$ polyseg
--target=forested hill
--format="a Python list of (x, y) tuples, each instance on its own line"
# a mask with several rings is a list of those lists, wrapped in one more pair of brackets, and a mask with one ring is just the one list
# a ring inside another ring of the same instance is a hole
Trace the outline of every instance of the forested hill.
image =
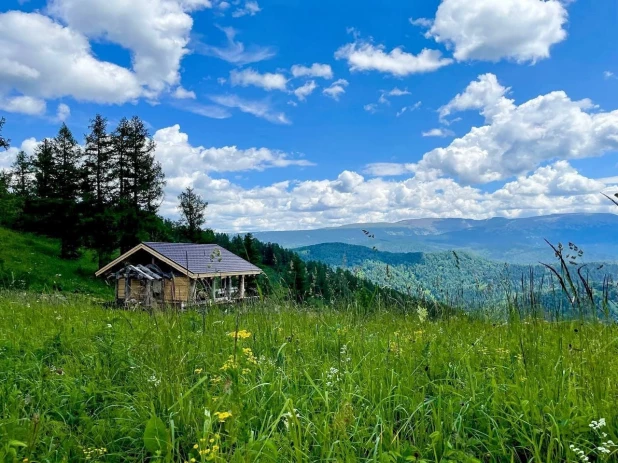
[[(534, 265), (507, 264), (482, 258), (470, 253), (456, 251), (425, 253), (421, 252), (407, 253), (396, 253), (380, 251), (363, 246), (351, 245), (340, 243), (325, 243), (295, 249), (303, 259), (320, 261), (330, 266), (345, 268), (380, 285), (393, 288), (405, 293), (430, 295), (440, 300), (452, 300), (455, 296), (467, 299), (481, 297), (492, 299), (500, 298), (506, 291), (522, 287), (522, 278), (529, 281), (531, 274), (537, 284), (548, 284), (550, 277), (547, 269), (540, 264)], [(583, 276), (600, 285), (606, 275), (616, 275), (618, 271), (618, 264), (599, 264), (591, 263), (583, 269)], [(545, 262), (555, 264), (555, 258), (550, 249)]]
[[(0, 286), (85, 292), (106, 292), (103, 284), (93, 280), (94, 271), (143, 241), (215, 243), (263, 268), (266, 274), (259, 278), (255, 290), (263, 294), (269, 294), (296, 300), (323, 303), (354, 301), (369, 301), (378, 294), (401, 296), (355, 276), (351, 272), (333, 268), (318, 262), (305, 262), (297, 254), (278, 245), (260, 242), (250, 235), (231, 237), (207, 228), (207, 201), (188, 186), (177, 198), (180, 220), (174, 221), (160, 217), (159, 208), (164, 197), (165, 173), (154, 155), (155, 143), (145, 123), (138, 117), (122, 118), (116, 127), (109, 127), (108, 120), (97, 114), (91, 121), (88, 132), (81, 145), (66, 124), (62, 124), (56, 137), (46, 139), (37, 144), (32, 155), (20, 151), (9, 171), (0, 170), (0, 224), (3, 241), (0, 247)], [(0, 148), (9, 148), (8, 140), (1, 138)], [(0, 117), (0, 136), (5, 121)]]
[[(236, 236), (232, 238), (225, 234), (216, 234), (209, 230), (202, 232), (200, 241), (218, 244), (261, 267), (265, 273), (257, 282), (263, 295), (323, 304), (354, 301), (367, 302), (377, 294), (402, 297), (358, 277), (351, 272), (333, 268), (324, 263), (312, 261), (304, 262), (297, 253), (282, 248), (276, 244), (262, 243), (248, 235), (243, 238)], [(0, 288), (4, 288), (45, 292), (76, 293), (92, 295), (104, 300), (110, 300), (113, 296), (113, 287), (94, 277), (94, 273), (98, 269), (96, 252), (82, 247), (75, 259), (61, 259), (61, 240), (29, 233), (15, 231), (0, 227)], [(162, 221), (160, 231), (171, 241), (184, 241), (181, 229), (172, 227), (173, 223)]]

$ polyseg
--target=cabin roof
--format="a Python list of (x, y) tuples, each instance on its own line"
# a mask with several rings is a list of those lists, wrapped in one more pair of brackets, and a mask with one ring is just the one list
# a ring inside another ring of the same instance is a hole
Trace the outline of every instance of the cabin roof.
[(169, 243), (157, 242), (143, 242), (96, 272), (97, 277), (109, 271), (117, 265), (126, 261), (131, 255), (139, 250), (145, 250), (157, 258), (167, 263), (181, 273), (186, 273), (193, 278), (216, 276), (247, 275), (255, 275), (263, 273), (258, 267), (216, 244)]
[(251, 273), (257, 272), (261, 273), (261, 270), (256, 266), (218, 245), (211, 244), (172, 243), (150, 242), (145, 242), (144, 244), (184, 268), (195, 274), (204, 274)]

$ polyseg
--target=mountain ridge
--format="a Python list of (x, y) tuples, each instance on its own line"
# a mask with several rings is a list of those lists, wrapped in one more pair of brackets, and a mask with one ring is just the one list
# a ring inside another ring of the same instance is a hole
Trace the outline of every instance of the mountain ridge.
[(615, 232), (618, 228), (618, 215), (606, 213), (571, 213), (528, 217), (511, 219), (502, 217), (486, 219), (434, 218), (408, 219), (392, 223), (361, 223), (309, 230), (275, 231), (258, 232), (254, 234), (259, 240), (275, 242), (284, 247), (293, 248), (328, 243), (341, 243), (364, 246), (390, 252), (436, 252), (454, 250), (470, 252), (488, 259), (514, 263), (536, 263), (547, 254), (548, 246), (545, 240), (556, 244), (574, 242), (584, 249), (590, 260), (608, 262), (618, 261), (618, 244), (615, 239)]

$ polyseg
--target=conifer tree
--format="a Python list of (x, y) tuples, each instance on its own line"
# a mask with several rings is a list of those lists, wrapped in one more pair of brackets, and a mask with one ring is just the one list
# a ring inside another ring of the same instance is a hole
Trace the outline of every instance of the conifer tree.
[(91, 131), (86, 136), (86, 142), (84, 154), (82, 194), (82, 215), (84, 236), (89, 246), (96, 250), (100, 267), (106, 263), (117, 246), (116, 231), (116, 216), (111, 208), (117, 188), (113, 161), (114, 149), (114, 140), (107, 130), (107, 120), (100, 115), (96, 115), (89, 127)]
[(13, 226), (17, 228), (22, 229), (26, 227), (27, 221), (31, 213), (31, 208), (34, 191), (34, 181), (32, 161), (31, 157), (27, 155), (24, 151), (20, 151), (17, 155), (15, 160), (11, 167), (10, 175), (11, 177), (11, 188), (14, 198), (14, 203), (18, 216), (14, 222)]
[(246, 260), (254, 264), (259, 264), (260, 260), (259, 255), (256, 248), (255, 240), (251, 233), (246, 233), (243, 240), (244, 250), (244, 256), (246, 256)]
[(180, 224), (185, 228), (187, 237), (191, 242), (196, 242), (200, 241), (202, 226), (205, 222), (205, 211), (208, 204), (200, 195), (196, 193), (192, 187), (188, 187), (178, 196), (179, 204), (178, 209), (180, 210), (181, 214)]
[(32, 158), (28, 156), (23, 150), (18, 153), (14, 162), (12, 165), (11, 173), (12, 179), (12, 189), (14, 193), (24, 201), (32, 196), (34, 189), (33, 164)]
[(164, 176), (161, 166), (154, 158), (155, 144), (143, 122), (138, 117), (134, 117), (130, 120), (123, 119), (114, 133), (114, 171), (119, 187), (117, 205), (116, 209), (119, 217), (120, 241), (120, 247), (123, 253), (150, 236), (149, 229), (156, 227), (156, 216), (163, 196)]
[(36, 148), (34, 153), (32, 164), (34, 175), (34, 197), (32, 201), (31, 213), (24, 217), (24, 222), (28, 223), (26, 227), (32, 231), (53, 236), (57, 236), (52, 221), (55, 211), (53, 206), (54, 200), (54, 180), (53, 176), (54, 164), (53, 141), (49, 139), (44, 139)]
[(77, 258), (80, 245), (80, 223), (77, 206), (79, 197), (81, 172), (80, 163), (82, 154), (80, 147), (67, 126), (63, 124), (53, 142), (52, 147), (53, 159), (52, 163), (53, 195), (53, 206), (55, 206), (55, 223), (59, 228), (59, 235), (61, 239), (61, 257), (67, 259)]

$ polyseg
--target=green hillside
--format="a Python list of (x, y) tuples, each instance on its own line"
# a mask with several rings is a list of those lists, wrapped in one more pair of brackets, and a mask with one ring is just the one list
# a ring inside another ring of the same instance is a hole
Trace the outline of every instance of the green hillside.
[(84, 252), (79, 259), (70, 261), (60, 259), (60, 241), (32, 234), (15, 232), (4, 228), (0, 228), (0, 287), (38, 291), (49, 291), (54, 290), (73, 293), (80, 293), (94, 295), (101, 297), (111, 297), (114, 291), (101, 280), (95, 279), (94, 274), (97, 269), (97, 265), (94, 254), (89, 251)]
[[(327, 243), (295, 249), (303, 259), (320, 261), (334, 267), (343, 267), (377, 284), (410, 294), (429, 296), (445, 302), (464, 302), (468, 305), (475, 303), (482, 307), (489, 303), (504, 300), (508, 292), (512, 295), (517, 292), (530, 293), (530, 277), (534, 282), (531, 288), (537, 293), (535, 297), (547, 297), (549, 303), (555, 304), (557, 299), (553, 296), (555, 288), (561, 294), (556, 282), (552, 288), (552, 281), (548, 271), (541, 265), (528, 265), (508, 264), (483, 258), (467, 252), (451, 251), (428, 253), (421, 252), (399, 253), (381, 251), (363, 246), (358, 246), (339, 243)], [(582, 268), (582, 275), (591, 283), (593, 288), (602, 291), (600, 286), (606, 276), (617, 275), (618, 265), (591, 263)], [(545, 263), (555, 263), (552, 254), (548, 253)], [(614, 296), (615, 292), (612, 286), (610, 294)]]

